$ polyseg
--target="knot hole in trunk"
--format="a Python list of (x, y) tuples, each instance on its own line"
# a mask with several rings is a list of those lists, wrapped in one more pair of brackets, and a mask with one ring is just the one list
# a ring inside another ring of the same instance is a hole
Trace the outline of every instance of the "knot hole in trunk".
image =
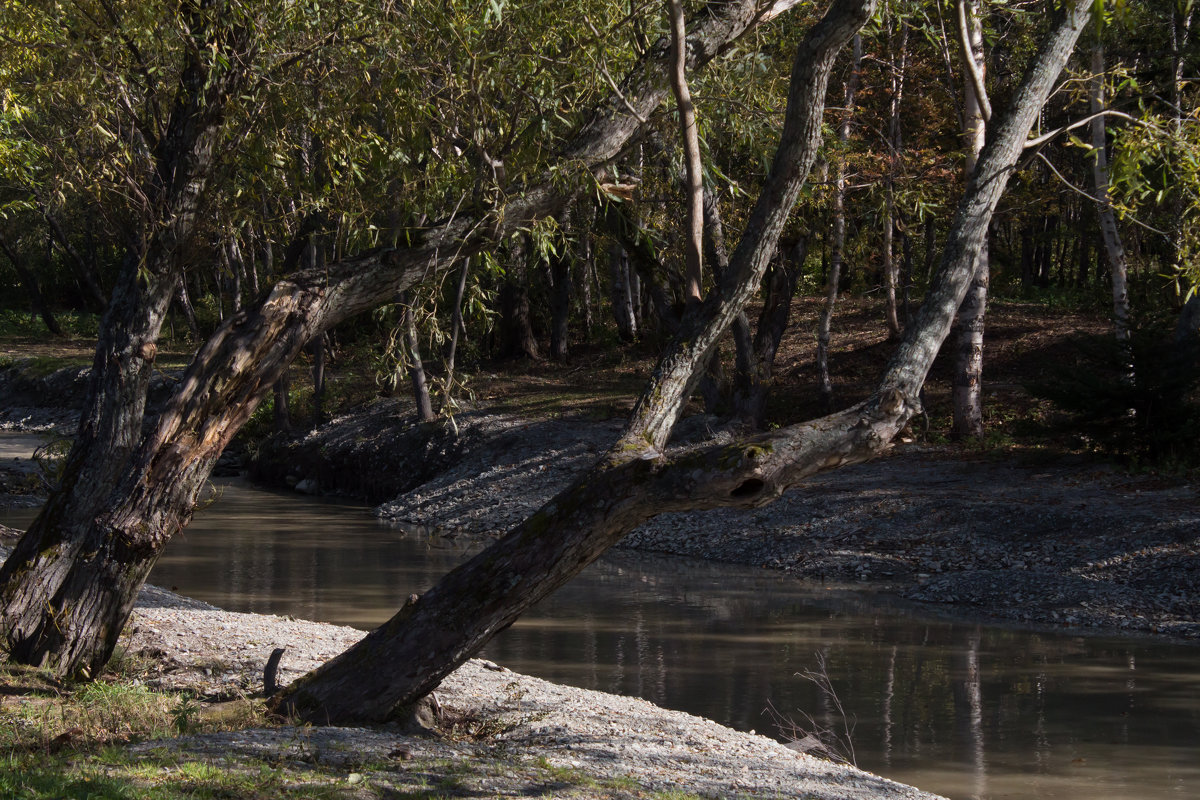
[(743, 482), (731, 491), (730, 496), (734, 498), (748, 498), (761, 492), (765, 486), (765, 482), (757, 478), (750, 478)]

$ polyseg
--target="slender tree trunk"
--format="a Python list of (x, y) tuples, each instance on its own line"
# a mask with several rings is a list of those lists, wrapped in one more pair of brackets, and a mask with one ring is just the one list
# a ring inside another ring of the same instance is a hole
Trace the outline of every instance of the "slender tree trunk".
[(199, 339), (199, 328), (194, 309), (188, 290), (186, 272), (179, 275), (179, 283), (177, 288), (175, 300), (183, 314), (190, 333), (194, 341)]
[(629, 259), (625, 249), (618, 243), (613, 243), (609, 249), (609, 262), (611, 303), (619, 337), (623, 342), (630, 343), (637, 340), (637, 328), (630, 285), (630, 276)]
[(590, 231), (586, 231), (582, 234), (580, 268), (577, 272), (579, 287), (578, 295), (581, 303), (583, 320), (583, 341), (590, 343), (594, 325), (593, 294), (593, 285), (595, 281), (595, 259), (594, 248)]
[[(898, 340), (902, 332), (897, 303), (898, 266), (894, 257), (893, 246), (893, 235), (897, 218), (895, 206), (895, 179), (900, 169), (903, 144), (900, 113), (907, 62), (907, 50), (908, 28), (907, 22), (901, 19), (898, 24), (897, 42), (894, 46), (889, 72), (890, 93), (889, 101), (888, 150), (888, 164), (885, 189), (885, 215), (882, 247), (886, 297), (886, 317), (890, 340)], [(889, 33), (889, 45), (893, 37)]]
[(281, 433), (290, 433), (291, 427), (289, 401), (290, 382), (286, 369), (273, 384), (273, 419), (275, 431)]
[(13, 266), (29, 295), (32, 306), (40, 316), (49, 331), (56, 336), (65, 336), (64, 332), (46, 302), (35, 274), (28, 267), (20, 253), (11, 247), (4, 238), (0, 236), (0, 248)]
[[(703, 206), (704, 218), (704, 241), (707, 261), (711, 267), (719, 287), (730, 264), (725, 241), (723, 223), (718, 197), (705, 189)], [(731, 328), (735, 354), (734, 382), (739, 381), (743, 376), (748, 380), (751, 370), (753, 344), (749, 320), (743, 309), (732, 321)], [(715, 414), (721, 406), (726, 392), (724, 373), (719, 350), (715, 349), (700, 390), (705, 400), (706, 413)], [(731, 393), (736, 395), (738, 391), (749, 392), (749, 387), (742, 389), (734, 385)]]
[(451, 326), (451, 334), (444, 361), (444, 367), (446, 376), (443, 405), (443, 412), (453, 406), (454, 378), (455, 374), (457, 349), (460, 335), (465, 329), (462, 312), (465, 295), (466, 283), (471, 262), (471, 258), (464, 258), (459, 273), (456, 287)]
[(400, 302), (404, 303), (403, 320), (408, 351), (408, 370), (412, 386), (415, 405), (419, 422), (428, 423), (436, 419), (433, 409), (420, 351), (418, 334), (410, 296), (406, 293)]
[[(829, 368), (829, 350), (831, 339), (831, 324), (838, 296), (844, 257), (845, 235), (845, 210), (846, 172), (844, 156), (839, 153), (834, 184), (833, 209), (833, 230), (825, 302), (818, 325), (816, 358), (822, 404), (827, 410), (833, 407), (833, 389)], [(848, 143), (862, 57), (861, 36), (855, 35), (853, 42), (853, 57), (851, 67), (844, 88), (844, 107), (842, 121), (839, 131), (839, 139), (844, 150)]]
[(681, 138), (685, 159), (687, 211), (686, 217), (684, 297), (686, 303), (699, 303), (702, 298), (703, 265), (702, 258), (702, 244), (704, 212), (703, 201), (702, 165), (695, 111), (686, 77), (686, 36), (684, 14), (680, 0), (668, 0), (669, 17), (672, 43), (673, 69), (671, 73), (672, 85), (680, 120)]
[(551, 257), (550, 264), (551, 292), (551, 328), (550, 357), (559, 363), (567, 361), (569, 354), (569, 323), (571, 303), (571, 290), (572, 286), (571, 275), (572, 257), (567, 243), (563, 243), (558, 254)]
[[(1119, 342), (1127, 342), (1130, 336), (1129, 321), (1130, 314), (1126, 257), (1111, 200), (1105, 121), (1104, 115), (1091, 120), (1092, 169), (1094, 192), (1097, 202), (1097, 211), (1111, 280), (1115, 336)], [(1105, 90), (1105, 66), (1103, 45), (1098, 30), (1096, 40), (1092, 47), (1091, 58), (1092, 75), (1089, 81), (1089, 105), (1092, 114), (1100, 114), (1106, 109)]]
[(739, 372), (738, 389), (735, 393), (735, 415), (747, 428), (762, 429), (765, 423), (767, 401), (773, 379), (773, 368), (776, 354), (787, 326), (792, 300), (807, 254), (807, 239), (802, 237), (788, 248), (781, 258), (773, 263), (765, 279), (766, 288), (763, 307), (759, 316), (749, 364), (739, 364)]
[[(973, 281), (960, 309), (956, 323), (957, 341), (953, 387), (953, 419), (952, 434), (957, 438), (982, 437), (984, 432), (982, 404), (983, 347), (990, 264), (987, 246), (980, 250)], [(964, 136), (967, 146), (967, 156), (964, 162), (964, 177), (969, 181), (985, 142), (989, 105), (983, 83), (984, 75), (983, 35), (979, 14), (978, 0), (958, 0), (962, 54), (964, 65)]]

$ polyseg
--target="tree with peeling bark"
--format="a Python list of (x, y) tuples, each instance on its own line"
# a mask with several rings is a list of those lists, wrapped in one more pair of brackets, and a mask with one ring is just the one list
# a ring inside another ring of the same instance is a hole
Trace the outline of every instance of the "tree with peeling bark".
[(863, 403), (829, 416), (725, 446), (704, 447), (674, 456), (664, 453), (668, 436), (715, 343), (757, 287), (779, 233), (815, 155), (824, 90), (835, 54), (865, 21), (873, 3), (869, 0), (837, 2), (798, 48), (783, 131), (773, 166), (718, 292), (686, 314), (678, 338), (660, 362), (620, 439), (597, 464), (504, 538), (452, 572), (422, 596), (414, 596), (388, 621), (341, 655), (286, 688), (274, 701), (275, 707), (314, 722), (384, 721), (412, 705), (530, 606), (570, 579), (639, 522), (664, 511), (763, 504), (807, 475), (868, 459), (885, 449), (919, 407), (918, 394), (970, 282), (994, 210), (1036, 118), (1090, 17), (1093, 0), (1074, 0), (1063, 7), (979, 160), (957, 212), (934, 285), (873, 395)]

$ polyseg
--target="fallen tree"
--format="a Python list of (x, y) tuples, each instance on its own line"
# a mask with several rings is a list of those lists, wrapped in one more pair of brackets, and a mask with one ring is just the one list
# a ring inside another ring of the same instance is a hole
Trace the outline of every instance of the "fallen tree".
[(781, 142), (770, 173), (724, 279), (722, 289), (686, 314), (673, 346), (660, 362), (620, 439), (597, 464), (501, 540), (449, 574), (422, 596), (413, 596), (397, 614), (350, 649), (287, 687), (274, 701), (274, 707), (315, 723), (385, 721), (411, 706), (524, 611), (570, 579), (641, 522), (661, 512), (765, 504), (804, 477), (878, 455), (919, 409), (919, 391), (969, 286), (993, 212), (1035, 120), (1091, 14), (1092, 0), (1070, 0), (1057, 19), (980, 157), (957, 211), (932, 288), (871, 398), (827, 417), (737, 442), (668, 458), (663, 453), (670, 431), (698, 381), (713, 347), (758, 285), (781, 228), (814, 157), (825, 86), (833, 55), (862, 25), (874, 4), (871, 0), (848, 0), (836, 3), (798, 48)]

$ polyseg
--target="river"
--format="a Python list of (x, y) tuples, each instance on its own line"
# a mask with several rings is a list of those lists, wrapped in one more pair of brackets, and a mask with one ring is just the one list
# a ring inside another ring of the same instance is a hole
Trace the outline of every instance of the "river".
[[(779, 736), (779, 718), (841, 732), (847, 727), (858, 767), (958, 799), (1057, 798), (1076, 800), (1145, 800), (1200, 796), (1200, 681), (1196, 646), (1163, 642), (1028, 631), (935, 618), (927, 610), (886, 596), (801, 582), (770, 572), (616, 550), (522, 618), (489, 646), (486, 656), (515, 670), (582, 687), (635, 695), (739, 728)], [(368, 628), (386, 619), (409, 593), (422, 591), (471, 552), (467, 543), (382, 527), (363, 506), (267, 492), (236, 482), (219, 484), (216, 498), (168, 548), (150, 581), (233, 610), (283, 614)], [(0, 512), (0, 522), (20, 528), (32, 511)], [(823, 663), (829, 687), (797, 673), (820, 672)]]

